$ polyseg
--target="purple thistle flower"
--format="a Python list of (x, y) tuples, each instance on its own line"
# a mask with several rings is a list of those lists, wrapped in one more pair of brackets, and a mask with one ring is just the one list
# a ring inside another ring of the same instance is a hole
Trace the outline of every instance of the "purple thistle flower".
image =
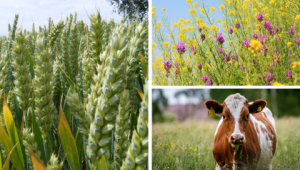
[(245, 66), (240, 66), (240, 70), (243, 70), (241, 71), (245, 70)]
[(180, 66), (180, 63), (176, 62), (174, 64), (175, 67)]
[(233, 32), (233, 28), (229, 28), (228, 31), (231, 35)]
[(256, 17), (258, 21), (262, 22), (261, 21), (263, 20), (263, 14), (262, 13), (258, 13)]
[(252, 65), (256, 67), (258, 65), (256, 61), (254, 59), (252, 62)]
[(240, 28), (240, 23), (235, 23), (235, 28), (238, 28), (236, 29)]
[(178, 43), (177, 47), (176, 47), (179, 54), (183, 54), (186, 50), (186, 46), (184, 42), (182, 41)]
[(164, 68), (165, 70), (169, 70), (172, 66), (172, 63), (168, 60), (163, 62)]
[(237, 53), (234, 53), (232, 57), (233, 59), (237, 59)]
[(292, 81), (292, 72), (291, 72), (288, 70), (287, 69), (285, 77), (289, 77)]
[(202, 68), (202, 63), (197, 63), (197, 67), (200, 71)]
[(274, 30), (276, 34), (279, 30), (279, 27), (276, 27), (275, 25)]
[(298, 46), (300, 43), (300, 37), (296, 37), (296, 42)]
[(295, 31), (292, 27), (289, 32), (292, 36), (294, 35)]
[(268, 50), (266, 45), (263, 45), (262, 47), (263, 55), (266, 56)]
[(202, 32), (203, 28), (202, 27), (198, 27), (198, 31), (201, 32)]
[(272, 29), (273, 26), (272, 25), (270, 21), (268, 19), (267, 21), (263, 21), (263, 25), (265, 29), (269, 30)]
[(230, 56), (225, 55), (225, 57), (223, 54), (222, 59), (225, 63), (226, 62), (230, 61)]
[(274, 76), (274, 74), (272, 73), (268, 73), (266, 74), (267, 82), (271, 82), (273, 80)]
[(243, 41), (243, 43), (246, 48), (250, 47), (250, 39), (245, 39), (247, 40)]
[(201, 34), (201, 41), (204, 41), (205, 39), (205, 34)]
[(225, 43), (223, 42), (225, 41), (223, 36), (222, 33), (218, 33), (216, 38), (216, 42), (221, 45), (221, 44)]
[(258, 34), (257, 33), (253, 33), (252, 37), (255, 39), (259, 38), (258, 37)]
[(213, 84), (212, 80), (208, 80), (208, 82), (204, 85), (208, 86), (212, 86)]
[(279, 37), (275, 36), (275, 40), (278, 41), (279, 39)]
[(207, 75), (203, 75), (202, 78), (202, 79), (205, 83), (208, 79), (210, 77)]
[(269, 82), (266, 82), (265, 85), (267, 86), (271, 86), (273, 83), (273, 81)]
[(191, 48), (191, 49), (194, 56), (197, 52), (197, 48), (192, 45)]
[(219, 54), (221, 54), (225, 51), (221, 48), (219, 48), (218, 51)]

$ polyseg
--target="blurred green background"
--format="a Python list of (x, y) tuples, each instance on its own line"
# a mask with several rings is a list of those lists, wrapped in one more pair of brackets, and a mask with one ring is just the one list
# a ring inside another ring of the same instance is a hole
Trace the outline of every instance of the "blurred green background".
[[(279, 118), (293, 116), (300, 116), (300, 89), (153, 89), (152, 101), (152, 105), (153, 123), (160, 122), (172, 122), (177, 120), (184, 121), (190, 119), (211, 119), (208, 117), (202, 116), (198, 116), (207, 114), (207, 110), (205, 110), (204, 101), (212, 99), (216, 100), (220, 103), (223, 103), (227, 96), (232, 94), (239, 93), (247, 98), (249, 102), (259, 99), (267, 100), (267, 107), (272, 111), (274, 118)], [(187, 113), (191, 112), (190, 108), (196, 108), (192, 110), (196, 113)], [(177, 110), (183, 108), (182, 112)], [(184, 111), (185, 112), (190, 115), (185, 115)], [(219, 119), (218, 117), (214, 119)], [(174, 107), (178, 107), (178, 109)]]

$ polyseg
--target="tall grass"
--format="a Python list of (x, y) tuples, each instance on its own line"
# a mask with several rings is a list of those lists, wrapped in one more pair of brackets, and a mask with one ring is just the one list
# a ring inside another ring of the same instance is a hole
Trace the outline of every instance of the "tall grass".
[[(157, 170), (170, 169), (175, 170), (198, 169), (214, 169), (215, 167), (212, 151), (215, 131), (217, 127), (218, 121), (211, 120), (209, 121), (200, 121), (168, 123), (162, 124), (154, 124), (153, 127), (152, 163), (153, 170)], [(277, 170), (288, 169), (293, 170), (300, 169), (300, 122), (300, 118), (284, 118), (280, 119), (275, 119), (278, 143), (277, 148), (273, 162), (273, 170)]]

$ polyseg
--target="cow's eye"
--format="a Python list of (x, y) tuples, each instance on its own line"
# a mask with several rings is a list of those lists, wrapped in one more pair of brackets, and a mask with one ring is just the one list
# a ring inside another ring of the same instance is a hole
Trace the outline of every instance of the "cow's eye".
[(225, 119), (225, 115), (222, 115), (223, 119)]
[(249, 118), (249, 114), (245, 117), (248, 119)]

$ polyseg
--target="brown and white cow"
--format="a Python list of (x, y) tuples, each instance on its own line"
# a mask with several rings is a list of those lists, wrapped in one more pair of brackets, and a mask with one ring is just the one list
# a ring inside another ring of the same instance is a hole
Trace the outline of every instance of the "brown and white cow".
[(229, 96), (225, 100), (223, 104), (219, 104), (216, 100), (209, 100), (205, 102), (206, 107), (208, 110), (213, 109), (216, 115), (223, 115), (218, 125), (215, 135), (213, 149), (213, 153), (215, 161), (216, 170), (231, 169), (231, 170), (240, 169), (272, 169), (272, 161), (276, 150), (277, 140), (275, 126), (275, 121), (270, 110), (266, 106), (266, 101), (262, 100), (257, 100), (253, 102), (249, 103), (245, 97), (237, 93)]

